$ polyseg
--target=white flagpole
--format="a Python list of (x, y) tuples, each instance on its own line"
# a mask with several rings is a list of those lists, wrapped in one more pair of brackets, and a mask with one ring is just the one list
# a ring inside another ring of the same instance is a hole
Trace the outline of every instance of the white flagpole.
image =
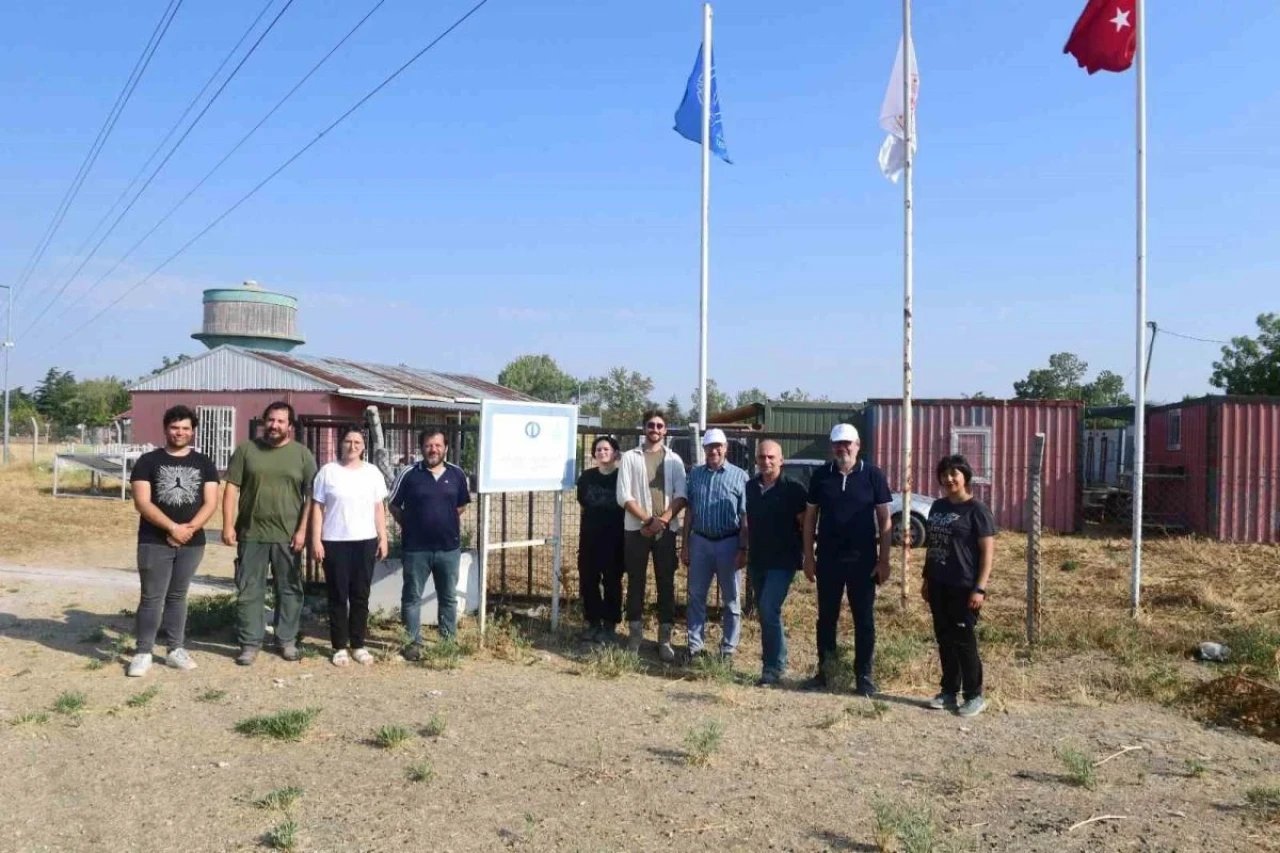
[(712, 91), (712, 7), (708, 1), (703, 8), (702, 104), (701, 125), (701, 206), (700, 311), (699, 390), (699, 406), (698, 421), (700, 432), (705, 432), (707, 425), (708, 404), (707, 393), (709, 270), (709, 213)]
[(1136, 239), (1137, 269), (1136, 329), (1135, 342), (1136, 351), (1135, 384), (1135, 439), (1133, 473), (1133, 503), (1132, 570), (1130, 612), (1136, 617), (1140, 607), (1145, 446), (1146, 360), (1145, 348), (1147, 265), (1146, 202), (1146, 149), (1147, 145), (1146, 108), (1145, 16), (1147, 4), (1141, 0), (1135, 0), (1135, 14), (1137, 106), (1137, 235)]
[(908, 581), (911, 540), (910, 508), (913, 485), (913, 418), (912, 405), (913, 387), (912, 364), (913, 342), (913, 138), (914, 131), (911, 64), (911, 0), (903, 0), (903, 42), (902, 53), (904, 153), (904, 282), (903, 344), (904, 354), (902, 421), (903, 461), (903, 504), (900, 516), (903, 528), (901, 594), (904, 605), (908, 598)]

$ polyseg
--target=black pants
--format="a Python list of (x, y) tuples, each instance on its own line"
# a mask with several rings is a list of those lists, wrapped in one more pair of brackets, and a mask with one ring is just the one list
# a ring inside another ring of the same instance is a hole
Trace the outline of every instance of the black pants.
[(344, 650), (349, 645), (354, 649), (364, 648), (369, 609), (369, 598), (377, 551), (377, 539), (355, 541), (323, 541), (325, 552), (323, 564), (327, 589), (331, 642), (335, 650)]
[(942, 670), (941, 689), (943, 693), (960, 694), (962, 687), (965, 701), (983, 694), (983, 671), (980, 659), (975, 628), (978, 620), (978, 612), (971, 609), (968, 605), (971, 592), (969, 588), (944, 586), (940, 584), (929, 584), (929, 600)]
[(842, 603), (847, 595), (854, 622), (855, 674), (858, 679), (871, 677), (876, 638), (874, 619), (874, 609), (876, 594), (875, 563), (862, 560), (851, 562), (831, 560), (819, 560), (816, 570), (818, 603), (817, 642), (820, 672), (825, 663), (836, 656), (838, 622)]
[(645, 536), (639, 531), (628, 531), (624, 532), (625, 566), (628, 579), (626, 599), (626, 618), (632, 622), (642, 621), (643, 617), (647, 568), (650, 555), (653, 559), (660, 624), (673, 624), (675, 617), (675, 578), (677, 567), (677, 555), (675, 533), (669, 530), (654, 538)]
[(622, 531), (615, 528), (611, 530), (596, 531), (584, 530), (580, 539), (578, 564), (580, 589), (586, 624), (593, 627), (617, 626), (622, 620), (622, 579), (625, 561)]

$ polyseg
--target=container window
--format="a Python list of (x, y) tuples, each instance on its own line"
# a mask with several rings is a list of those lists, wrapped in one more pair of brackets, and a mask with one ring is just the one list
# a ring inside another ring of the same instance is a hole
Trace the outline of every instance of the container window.
[(1166, 424), (1167, 437), (1167, 450), (1181, 450), (1181, 416), (1182, 414), (1180, 409), (1175, 409), (1168, 412)]
[(973, 469), (973, 482), (977, 484), (990, 484), (992, 479), (992, 455), (993, 446), (991, 427), (957, 427), (951, 429), (951, 453), (964, 455)]

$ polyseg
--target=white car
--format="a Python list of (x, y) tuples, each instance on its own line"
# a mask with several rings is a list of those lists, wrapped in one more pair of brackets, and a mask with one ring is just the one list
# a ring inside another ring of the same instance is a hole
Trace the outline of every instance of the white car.
[[(931, 497), (913, 493), (911, 499), (910, 517), (911, 547), (921, 549), (927, 542), (927, 518), (934, 501)], [(809, 459), (785, 459), (783, 465), (783, 474), (801, 483), (807, 487), (813, 470), (827, 464), (827, 460)], [(903, 544), (903, 523), (902, 519), (903, 497), (902, 492), (892, 492), (890, 506), (894, 535), (894, 545)]]

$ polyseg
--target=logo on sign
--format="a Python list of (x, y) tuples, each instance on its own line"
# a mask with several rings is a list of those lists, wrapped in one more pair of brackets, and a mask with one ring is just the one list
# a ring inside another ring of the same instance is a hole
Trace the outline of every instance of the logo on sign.
[(535, 439), (540, 435), (541, 427), (539, 423), (535, 421), (531, 421), (525, 424), (524, 432), (528, 438)]

